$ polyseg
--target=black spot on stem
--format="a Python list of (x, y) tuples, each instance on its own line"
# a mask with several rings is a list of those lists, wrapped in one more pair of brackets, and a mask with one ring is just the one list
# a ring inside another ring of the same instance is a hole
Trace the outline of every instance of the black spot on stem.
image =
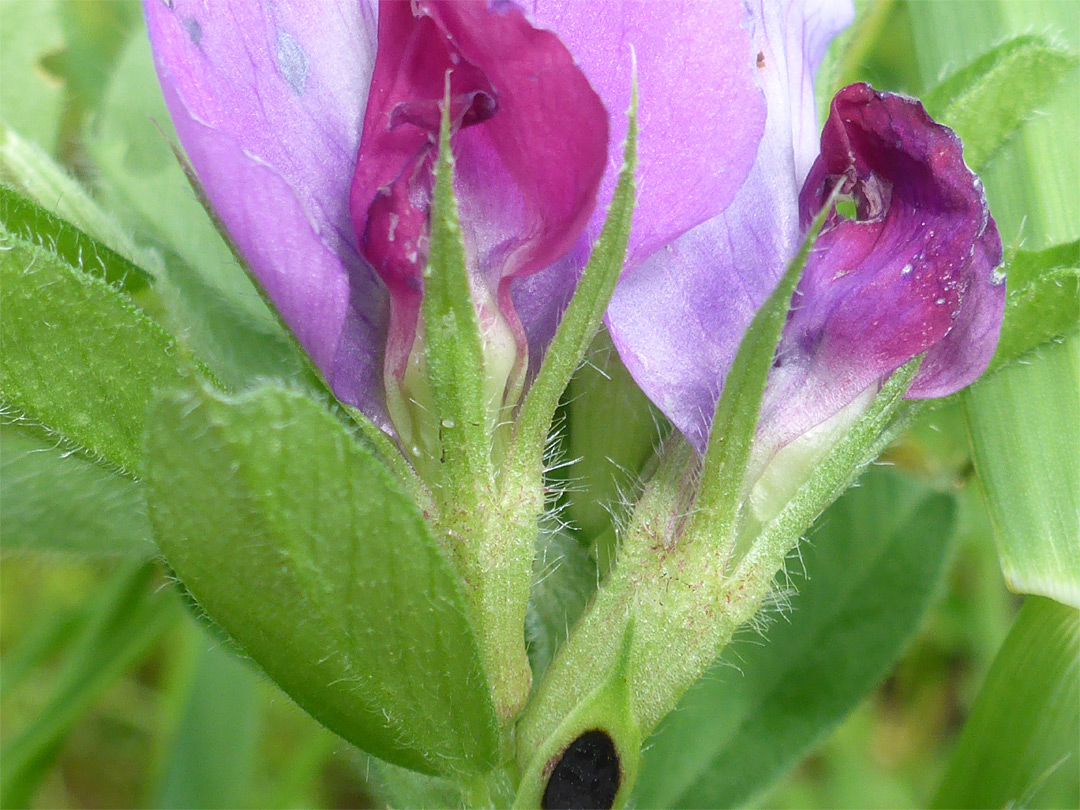
[(606, 732), (599, 730), (590, 730), (575, 739), (564, 751), (553, 769), (541, 801), (542, 810), (607, 810), (612, 807), (621, 781), (621, 772), (619, 758), (614, 742)]

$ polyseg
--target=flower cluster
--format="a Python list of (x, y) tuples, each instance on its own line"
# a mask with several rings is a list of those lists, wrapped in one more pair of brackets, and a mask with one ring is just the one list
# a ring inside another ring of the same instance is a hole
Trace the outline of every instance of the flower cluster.
[(644, 390), (699, 451), (705, 447), (712, 411), (743, 331), (793, 255), (808, 223), (835, 186), (856, 204), (854, 219), (831, 216), (799, 288), (770, 383), (760, 432), (772, 451), (837, 414), (914, 355), (927, 355), (909, 396), (942, 396), (971, 382), (990, 360), (1002, 312), (1001, 247), (978, 180), (964, 165), (959, 141), (912, 100), (855, 85), (838, 93), (817, 146), (812, 76), (834, 34), (850, 21), (847, 0), (763, 0), (669, 8), (666, 3), (617, 2), (602, 10), (577, 2), (371, 2), (207, 5), (148, 0), (147, 13), (159, 74), (181, 141), (221, 222), (279, 310), (342, 400), (358, 406), (386, 430), (411, 433), (409, 359), (423, 353), (419, 318), (433, 159), (445, 75), (450, 76), (459, 201), (474, 293), (501, 401), (540, 359), (597, 234), (618, 167), (611, 158), (626, 130), (618, 116), (629, 101), (633, 49), (641, 82), (640, 190), (625, 272), (609, 308), (608, 325), (624, 363)]
[[(997, 342), (1005, 301), (1001, 243), (978, 178), (966, 167), (957, 135), (931, 119), (918, 101), (855, 83), (836, 92), (819, 132), (813, 80), (830, 44), (853, 17), (851, 0), (732, 0), (678, 3), (666, 0), (233, 0), (144, 0), (157, 71), (180, 140), (213, 212), (257, 280), (338, 397), (367, 416), (369, 433), (404, 474), (459, 580), (506, 747), (516, 745), (523, 804), (543, 803), (538, 787), (573, 740), (602, 728), (628, 778), (596, 807), (627, 794), (641, 741), (761, 603), (799, 534), (867, 459), (871, 439), (837, 463), (846, 469), (797, 519), (775, 528), (820, 461), (869, 423), (876, 442), (884, 428), (871, 418), (907, 398), (943, 397), (969, 384), (987, 367)], [(543, 491), (542, 434), (520, 453), (522, 434), (547, 432), (561, 391), (598, 325), (603, 302), (578, 318), (596, 277), (610, 280), (605, 323), (627, 371), (684, 438), (668, 442), (621, 545), (615, 566), (535, 692), (523, 634)], [(741, 346), (754, 346), (756, 312), (773, 326), (767, 346), (756, 354), (756, 387), (741, 436), (709, 435)], [(795, 286), (792, 267), (803, 270), (787, 314), (775, 304)], [(615, 255), (603, 277), (594, 273), (594, 255)], [(587, 323), (570, 354), (567, 325)]]

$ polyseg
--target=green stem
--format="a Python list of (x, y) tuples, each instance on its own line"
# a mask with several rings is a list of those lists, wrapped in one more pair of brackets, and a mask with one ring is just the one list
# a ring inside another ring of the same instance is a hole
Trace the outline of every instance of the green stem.
[(729, 575), (727, 549), (686, 529), (687, 494), (694, 476), (679, 445), (669, 446), (657, 474), (642, 497), (616, 565), (545, 676), (518, 727), (518, 760), (525, 769), (583, 698), (607, 679), (619, 653), (618, 645), (629, 619), (635, 626), (629, 671), (632, 679), (630, 709), (643, 737), (647, 736), (713, 662), (737, 629), (754, 616), (799, 538), (825, 508), (854, 481), (865, 465), (881, 452), (888, 427), (904, 404), (902, 398), (918, 367), (918, 359), (896, 372), (854, 427), (831, 452), (773, 520), (763, 527), (745, 556)]

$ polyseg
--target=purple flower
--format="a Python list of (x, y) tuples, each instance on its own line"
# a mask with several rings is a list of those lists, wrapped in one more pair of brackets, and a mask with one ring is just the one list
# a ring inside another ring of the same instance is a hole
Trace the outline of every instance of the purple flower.
[(527, 362), (527, 338), (512, 299), (512, 282), (547, 268), (567, 253), (588, 222), (606, 163), (608, 123), (603, 105), (556, 35), (530, 26), (518, 8), (508, 5), (494, 11), (482, 2), (385, 2), (379, 8), (377, 53), (351, 194), (351, 210), (362, 253), (385, 284), (391, 301), (384, 374), (390, 408), (399, 431), (413, 432), (402, 388), (413, 398), (425, 383), (405, 379), (411, 357), (422, 358), (422, 342), (414, 349), (419, 330), (434, 164), (446, 75), (450, 75), (450, 116), (458, 168), (455, 181), (469, 264), (497, 407), (514, 368), (523, 373)]
[(894, 370), (921, 353), (926, 355), (908, 397), (937, 397), (952, 393), (977, 378), (993, 355), (1004, 307), (1001, 244), (978, 178), (965, 166), (956, 134), (932, 121), (917, 101), (854, 84), (835, 96), (817, 150), (812, 77), (833, 34), (849, 21), (849, 3), (830, 0), (751, 3), (751, 34), (757, 48), (756, 72), (768, 105), (768, 119), (753, 170), (725, 211), (680, 235), (625, 271), (608, 312), (609, 328), (623, 360), (636, 381), (700, 452), (704, 450), (716, 401), (742, 335), (796, 251), (808, 225), (836, 186), (858, 209), (854, 220), (831, 214), (804, 271), (769, 379), (755, 453), (758, 469), (781, 447), (873, 393)]
[(765, 104), (752, 72), (743, 68), (755, 55), (740, 3), (702, 3), (685, 9), (652, 2), (621, 3), (466, 1), (295, 0), (291, 2), (146, 0), (145, 9), (158, 72), (175, 127), (211, 206), (268, 295), (337, 394), (389, 430), (388, 391), (403, 377), (415, 341), (425, 255), (433, 147), (446, 70), (450, 67), (457, 191), (473, 286), (482, 325), (513, 336), (518, 372), (537, 365), (573, 290), (614, 188), (630, 93), (634, 47), (640, 80), (639, 199), (630, 246), (631, 257), (643, 257), (724, 210), (750, 170), (765, 123)]
[[(438, 3), (354, 2), (229, 3), (147, 0), (145, 6), (159, 77), (180, 138), (212, 207), (270, 298), (338, 395), (389, 429), (382, 373), (402, 375), (416, 327), (430, 203), (431, 168), (446, 70), (451, 69), (459, 171), (457, 183), (477, 288), (500, 299), (517, 336), (523, 329), (507, 298), (511, 280), (547, 267), (567, 251), (588, 220), (606, 161), (608, 115), (556, 36), (536, 30), (512, 7), (493, 12), (482, 2)], [(581, 126), (563, 126), (567, 109)]]

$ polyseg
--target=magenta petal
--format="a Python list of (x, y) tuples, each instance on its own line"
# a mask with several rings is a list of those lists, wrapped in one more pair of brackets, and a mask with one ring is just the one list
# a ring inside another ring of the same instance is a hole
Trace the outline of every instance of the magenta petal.
[[(512, 4), (493, 7), (483, 0), (444, 2), (424, 0), (412, 4), (385, 2), (380, 6), (379, 49), (352, 190), (353, 220), (365, 254), (390, 289), (394, 309), (387, 361), (388, 372), (401, 374), (412, 343), (422, 271), (426, 261), (426, 234), (411, 226), (426, 216), (430, 201), (430, 172), (445, 78), (449, 71), (456, 164), (455, 188), (474, 281), (498, 298), (507, 319), (516, 324), (508, 287), (512, 279), (527, 276), (551, 266), (570, 249), (590, 218), (606, 163), (608, 128), (606, 110), (565, 47), (553, 33), (534, 28)], [(391, 206), (380, 205), (392, 195), (398, 200)], [(392, 190), (407, 185), (407, 194)]]
[(360, 257), (349, 218), (348, 196), (374, 59), (375, 17), (373, 2), (352, 0), (264, 3), (254, 1), (145, 0), (145, 13), (159, 77), (179, 136), (212, 206), (272, 301), (339, 394), (384, 424), (381, 388), (382, 345), (386, 318), (385, 294)]
[(978, 272), (960, 303), (951, 331), (927, 352), (919, 371), (907, 394), (907, 398), (932, 398), (946, 396), (974, 382), (988, 366), (996, 348), (1002, 324), (1005, 299), (1004, 280), (998, 272), (985, 273), (985, 269), (998, 267), (1002, 260), (1002, 246), (995, 222), (991, 217), (981, 238), (977, 242), (968, 266)]
[[(817, 153), (813, 76), (831, 39), (851, 20), (852, 10), (849, 0), (793, 0), (783, 3), (759, 1), (749, 4), (751, 58), (727, 61), (727, 70), (737, 67), (759, 85), (769, 108), (762, 139), (737, 129), (699, 147), (704, 160), (749, 148), (757, 151), (754, 165), (725, 211), (684, 234), (624, 273), (608, 311), (608, 325), (623, 361), (646, 393), (699, 450), (703, 450), (722, 381), (754, 313), (772, 290), (798, 246), (802, 234), (798, 214), (798, 190)], [(745, 108), (738, 106), (725, 110), (726, 121), (742, 116)], [(753, 99), (747, 115), (756, 115)]]
[(560, 38), (547, 31), (533, 28), (518, 9), (510, 4), (457, 2), (426, 2), (422, 5), (438, 18), (463, 55), (485, 74), (495, 91), (498, 109), (487, 122), (462, 132), (461, 169), (485, 167), (506, 173), (519, 194), (522, 211), (513, 216), (489, 203), (502, 203), (502, 191), (496, 181), (472, 182), (462, 195), (462, 209), (477, 205), (473, 221), (485, 215), (499, 226), (480, 247), (482, 252), (497, 252), (501, 266), (499, 279), (529, 275), (550, 265), (569, 250), (591, 216), (607, 161), (609, 133), (608, 112)]
[(982, 374), (996, 346), (1005, 300), (1004, 275), (998, 272), (1003, 250), (979, 180), (964, 164), (960, 141), (952, 131), (932, 121), (917, 101), (855, 84), (836, 94), (823, 132), (821, 155), (811, 170), (801, 195), (802, 219), (807, 223), (837, 184), (858, 203), (858, 220), (843, 220), (833, 213), (809, 260), (793, 304), (770, 381), (761, 430), (776, 447), (820, 423), (915, 356), (925, 353), (924, 363), (909, 392), (910, 397), (945, 396), (965, 386)]

